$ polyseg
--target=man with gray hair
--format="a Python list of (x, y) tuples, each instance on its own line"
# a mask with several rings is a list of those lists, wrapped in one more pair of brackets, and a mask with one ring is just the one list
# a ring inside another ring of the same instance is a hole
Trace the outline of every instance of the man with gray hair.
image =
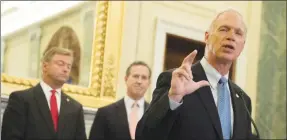
[(64, 93), (61, 89), (63, 85), (69, 78), (73, 60), (73, 53), (67, 49), (58, 47), (54, 47), (45, 52), (44, 55), (42, 65), (42, 79), (40, 83), (35, 86), (25, 90), (12, 92), (9, 97), (8, 104), (4, 113), (3, 118), (1, 137), (2, 140), (39, 140), (43, 139), (56, 140), (61, 140), (65, 139), (74, 140), (86, 140), (85, 128), (82, 105), (75, 100)]
[(248, 113), (251, 112), (251, 99), (234, 83), (228, 79), (229, 70), (232, 64), (238, 57), (243, 50), (246, 38), (246, 26), (241, 16), (237, 11), (229, 9), (218, 14), (213, 21), (209, 29), (205, 34), (205, 41), (206, 45), (204, 58), (197, 63), (193, 64), (197, 51), (195, 50), (188, 55), (183, 61), (180, 67), (170, 70), (161, 73), (158, 78), (156, 88), (153, 93), (153, 99), (150, 106), (138, 124), (136, 132), (136, 140), (187, 140), (196, 139), (200, 140), (225, 139), (249, 139), (251, 135), (251, 120)]

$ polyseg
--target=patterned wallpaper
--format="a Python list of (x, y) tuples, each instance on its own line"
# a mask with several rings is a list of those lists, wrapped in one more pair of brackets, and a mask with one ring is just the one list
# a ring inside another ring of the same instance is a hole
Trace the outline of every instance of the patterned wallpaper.
[(270, 2), (264, 0), (262, 7), (262, 21), (260, 37), (259, 62), (258, 73), (257, 82), (258, 80), (257, 89), (258, 93), (257, 94), (256, 114), (255, 121), (259, 130), (261, 138), (266, 139), (286, 139), (286, 2), (282, 1), (275, 2), (275, 1)]

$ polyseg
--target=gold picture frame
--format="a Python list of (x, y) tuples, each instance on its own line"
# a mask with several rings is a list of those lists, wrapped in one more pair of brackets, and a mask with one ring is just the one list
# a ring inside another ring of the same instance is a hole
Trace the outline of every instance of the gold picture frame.
[[(107, 76), (105, 76), (105, 73), (115, 73), (115, 69), (107, 69), (103, 73), (104, 67), (104, 59), (106, 38), (107, 23), (108, 19), (109, 3), (108, 1), (98, 1), (96, 7), (97, 5), (96, 12), (96, 19), (95, 32), (93, 44), (91, 65), (91, 69), (90, 82), (88, 87), (86, 87), (75, 85), (65, 84), (62, 89), (65, 93), (74, 98), (81, 103), (84, 107), (98, 108), (105, 105), (109, 104), (115, 101), (116, 97), (115, 87), (113, 83), (104, 83), (111, 86), (103, 86), (102, 82), (106, 81), (102, 79), (107, 79)], [(40, 80), (38, 79), (30, 79), (13, 76), (2, 73), (1, 76), (1, 94), (9, 96), (10, 93), (14, 91), (26, 89), (36, 85)], [(105, 67), (108, 65), (113, 66), (114, 57), (111, 57), (111, 60), (109, 60), (110, 64), (106, 64), (105, 63)], [(113, 76), (111, 82), (115, 81), (116, 76)], [(107, 91), (110, 93), (102, 93)]]

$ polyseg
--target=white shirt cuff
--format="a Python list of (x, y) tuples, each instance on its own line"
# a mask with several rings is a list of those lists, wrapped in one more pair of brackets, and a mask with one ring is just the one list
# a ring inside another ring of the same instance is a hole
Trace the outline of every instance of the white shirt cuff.
[(177, 109), (183, 102), (182, 101), (179, 103), (175, 101), (173, 101), (170, 97), (169, 100), (170, 109), (173, 110)]

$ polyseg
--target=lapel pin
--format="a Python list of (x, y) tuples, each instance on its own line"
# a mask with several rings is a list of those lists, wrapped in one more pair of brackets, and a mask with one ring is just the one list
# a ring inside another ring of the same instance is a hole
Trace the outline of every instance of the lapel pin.
[(69, 98), (66, 99), (68, 103), (70, 100)]
[(240, 95), (236, 94), (236, 97), (239, 98), (239, 96)]

